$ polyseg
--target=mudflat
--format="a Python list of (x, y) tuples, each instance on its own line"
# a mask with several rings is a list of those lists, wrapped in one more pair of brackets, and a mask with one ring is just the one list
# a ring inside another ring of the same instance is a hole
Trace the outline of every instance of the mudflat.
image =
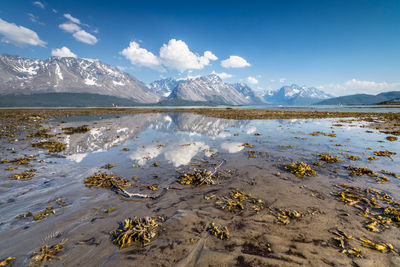
[(47, 264), (57, 266), (282, 266), (395, 266), (400, 265), (400, 241), (397, 237), (400, 223), (399, 156), (400, 114), (372, 112), (335, 112), (209, 108), (167, 109), (94, 109), (13, 109), (0, 111), (0, 193), (0, 261), (8, 259), (8, 264), (16, 266)]

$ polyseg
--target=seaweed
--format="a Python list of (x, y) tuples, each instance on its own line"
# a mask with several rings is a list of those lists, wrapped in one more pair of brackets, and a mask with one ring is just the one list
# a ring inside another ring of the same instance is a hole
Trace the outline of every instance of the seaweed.
[(149, 185), (147, 188), (153, 191), (155, 191), (159, 189), (159, 186), (157, 185)]
[(215, 204), (220, 208), (226, 210), (233, 212), (239, 212), (246, 209), (250, 209), (250, 208), (257, 212), (263, 209), (264, 209), (264, 202), (260, 199), (253, 198), (252, 195), (244, 192), (237, 189), (231, 191), (228, 195), (221, 197), (219, 197)]
[(29, 265), (44, 265), (49, 261), (59, 258), (58, 254), (63, 251), (66, 240), (63, 240), (61, 243), (51, 246), (46, 245), (42, 247), (37, 251), (34, 252), (34, 254), (29, 263)]
[(278, 209), (276, 213), (276, 218), (277, 216), (278, 221), (286, 225), (290, 223), (290, 219), (298, 219), (304, 215), (300, 213), (295, 210), (282, 209)]
[(360, 238), (361, 241), (363, 241), (363, 246), (369, 248), (376, 250), (380, 252), (384, 253), (388, 251), (392, 251), (394, 249), (392, 245), (390, 244), (381, 244), (373, 242), (369, 240)]
[(229, 239), (229, 235), (230, 235), (228, 228), (225, 226), (223, 227), (219, 225), (217, 225), (213, 222), (208, 226), (207, 231), (212, 235), (222, 240), (227, 239)]
[(300, 162), (294, 161), (296, 162), (292, 162), (292, 164), (283, 164), (284, 169), (288, 170), (293, 174), (300, 178), (304, 178), (304, 176), (314, 176), (316, 175), (316, 171), (312, 169), (312, 167), (306, 163), (304, 162)]
[(309, 135), (313, 136), (317, 136), (321, 135), (331, 137), (336, 137), (336, 134), (334, 133), (333, 132), (328, 134), (324, 132), (319, 131), (315, 131), (309, 134)]
[(396, 178), (400, 178), (400, 175), (396, 174), (397, 173), (387, 171), (385, 170), (381, 170), (381, 173), (389, 175)]
[(374, 156), (369, 156), (368, 159), (368, 161), (377, 160), (378, 158)]
[(50, 138), (56, 136), (53, 134), (48, 134), (48, 131), (51, 129), (40, 129), (42, 130), (38, 130), (36, 133), (32, 134), (33, 133), (27, 134), (27, 137), (32, 138)]
[(29, 162), (35, 160), (36, 158), (35, 154), (30, 156), (22, 157), (15, 158), (11, 160), (7, 160), (5, 159), (1, 160), (0, 164), (8, 163), (12, 163), (19, 166), (20, 165), (28, 165)]
[(122, 188), (131, 186), (130, 185), (130, 183), (125, 179), (118, 177), (111, 172), (110, 173), (110, 174), (103, 172), (98, 172), (89, 177), (85, 178), (84, 183), (86, 186), (91, 187), (93, 186), (100, 187), (108, 189), (111, 189), (115, 187), (120, 187)]
[(243, 143), (243, 144), (239, 146), (244, 147), (252, 148), (255, 147), (251, 144), (249, 143)]
[(390, 158), (398, 153), (394, 152), (393, 152), (386, 150), (384, 151), (374, 151), (374, 155), (377, 156), (381, 156), (381, 157), (385, 156)]
[(128, 148), (123, 148), (122, 151), (126, 151), (126, 152), (131, 150)]
[(360, 212), (358, 215), (367, 219), (368, 220), (365, 224), (366, 229), (373, 232), (381, 232), (387, 229), (391, 224), (400, 228), (400, 202), (394, 201), (390, 195), (384, 192), (373, 189), (365, 189), (363, 190), (359, 187), (343, 184), (338, 186), (342, 191), (337, 192), (337, 199), (347, 205), (357, 208)]
[(66, 145), (58, 141), (52, 141), (48, 140), (50, 141), (41, 141), (36, 143), (32, 143), (32, 147), (38, 147), (44, 149), (48, 149), (49, 152), (60, 152), (66, 149)]
[(319, 159), (322, 161), (324, 161), (328, 163), (335, 163), (343, 161), (341, 160), (336, 156), (332, 156), (329, 154), (318, 154), (316, 155), (321, 158)]
[(135, 217), (134, 219), (127, 218), (124, 222), (120, 224), (119, 228), (112, 232), (113, 243), (121, 248), (131, 245), (135, 243), (142, 246), (148, 245), (157, 235), (157, 229), (161, 224), (156, 222), (156, 218), (149, 217), (139, 218)]
[(90, 129), (88, 126), (89, 125), (81, 125), (83, 126), (73, 127), (68, 127), (62, 128), (62, 131), (64, 131), (64, 133), (70, 135), (78, 133), (85, 133), (91, 130)]
[(397, 140), (399, 139), (395, 136), (387, 136), (386, 138), (387, 140), (392, 142)]
[(107, 164), (103, 166), (100, 168), (107, 169), (108, 169), (108, 170), (117, 166), (118, 165), (112, 164)]
[(35, 174), (36, 169), (28, 169), (30, 170), (26, 170), (20, 173), (17, 173), (9, 177), (12, 179), (19, 180), (27, 180), (35, 176), (36, 176), (36, 172)]
[(5, 258), (6, 259), (0, 261), (0, 267), (2, 267), (6, 266), (15, 260), (15, 258), (13, 257), (9, 257)]
[(361, 156), (356, 155), (352, 155), (346, 154), (345, 157), (350, 160), (353, 161), (360, 160), (361, 158)]
[(347, 166), (346, 169), (350, 171), (350, 176), (364, 176), (377, 177), (379, 176), (378, 173), (377, 173), (366, 167), (361, 167)]
[(46, 209), (40, 212), (34, 216), (33, 217), (34, 220), (41, 220), (45, 218), (49, 215), (51, 214), (55, 214), (56, 213), (52, 206), (47, 206)]

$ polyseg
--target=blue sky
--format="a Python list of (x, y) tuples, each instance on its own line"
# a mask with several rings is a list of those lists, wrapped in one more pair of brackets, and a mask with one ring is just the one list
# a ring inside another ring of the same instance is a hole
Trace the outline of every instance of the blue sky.
[(284, 85), (293, 83), (317, 87), (337, 95), (356, 93), (376, 93), (384, 91), (400, 90), (400, 1), (366, 1), (323, 1), (279, 0), (273, 1), (149, 1), (33, 1), (3, 0), (0, 9), (0, 53), (16, 54), (24, 57), (45, 59), (53, 55), (65, 56), (70, 55), (86, 58), (98, 59), (103, 62), (120, 67), (146, 83), (165, 77), (183, 77), (217, 73), (227, 82), (245, 81), (255, 90), (277, 89)]

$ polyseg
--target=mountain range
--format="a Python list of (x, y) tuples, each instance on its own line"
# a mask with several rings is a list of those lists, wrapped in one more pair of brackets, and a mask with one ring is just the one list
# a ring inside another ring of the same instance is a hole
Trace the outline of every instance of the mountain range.
[(45, 60), (24, 58), (12, 55), (2, 54), (0, 58), (0, 106), (109, 106), (113, 105), (126, 106), (155, 104), (162, 105), (264, 105), (268, 104), (291, 105), (304, 105), (317, 104), (326, 105), (349, 104), (375, 104), (400, 98), (400, 92), (391, 92), (374, 95), (359, 94), (335, 98), (331, 95), (313, 87), (293, 85), (283, 87), (275, 91), (269, 90), (260, 95), (243, 82), (231, 84), (224, 82), (216, 73), (192, 78), (169, 78), (158, 80), (146, 85), (133, 76), (122, 71), (118, 68), (101, 62), (97, 60), (71, 57), (51, 57)]
[(322, 100), (331, 98), (334, 96), (323, 92), (323, 91), (313, 87), (300, 86), (293, 84), (289, 86), (284, 86), (276, 91), (267, 91), (263, 96), (266, 101), (270, 103), (276, 104), (295, 105), (308, 105), (316, 103)]

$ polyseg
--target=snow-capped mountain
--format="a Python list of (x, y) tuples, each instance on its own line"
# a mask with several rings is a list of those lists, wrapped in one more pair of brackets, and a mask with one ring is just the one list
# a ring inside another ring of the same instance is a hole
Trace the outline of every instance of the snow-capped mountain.
[(230, 104), (261, 104), (266, 102), (263, 98), (257, 95), (250, 87), (243, 83), (233, 84), (224, 83), (218, 75), (212, 74), (201, 76), (202, 77), (175, 79), (171, 78), (155, 81), (149, 85), (152, 90), (160, 95), (164, 96), (168, 100), (179, 100), (201, 102), (206, 102)]
[(188, 101), (208, 102), (230, 104), (240, 105), (243, 104), (249, 104), (252, 102), (244, 96), (239, 92), (231, 85), (223, 82), (219, 76), (213, 74), (209, 74), (211, 75), (201, 76), (201, 77), (180, 82), (173, 90), (167, 99), (176, 99)]
[(248, 99), (254, 104), (264, 104), (268, 102), (265, 100), (255, 92), (246, 84), (242, 82), (238, 83), (232, 84), (233, 87), (247, 99)]
[(167, 79), (163, 79), (155, 81), (148, 85), (149, 88), (159, 95), (164, 97), (168, 97), (172, 91), (178, 84), (179, 83), (183, 81), (184, 80), (179, 80), (171, 78), (165, 78)]
[(271, 103), (281, 104), (296, 105), (307, 105), (316, 103), (322, 100), (332, 98), (333, 96), (313, 87), (300, 86), (293, 84), (289, 86), (284, 86), (277, 91), (269, 92), (263, 95), (265, 100)]
[(97, 60), (68, 57), (52, 57), (45, 60), (24, 58), (17, 56), (2, 54), (0, 57), (0, 94), (22, 94), (26, 95), (42, 93), (90, 93), (94, 94), (115, 96), (123, 98), (128, 98), (141, 103), (153, 103), (158, 102), (160, 96), (134, 77), (121, 71), (117, 68), (103, 63)]

